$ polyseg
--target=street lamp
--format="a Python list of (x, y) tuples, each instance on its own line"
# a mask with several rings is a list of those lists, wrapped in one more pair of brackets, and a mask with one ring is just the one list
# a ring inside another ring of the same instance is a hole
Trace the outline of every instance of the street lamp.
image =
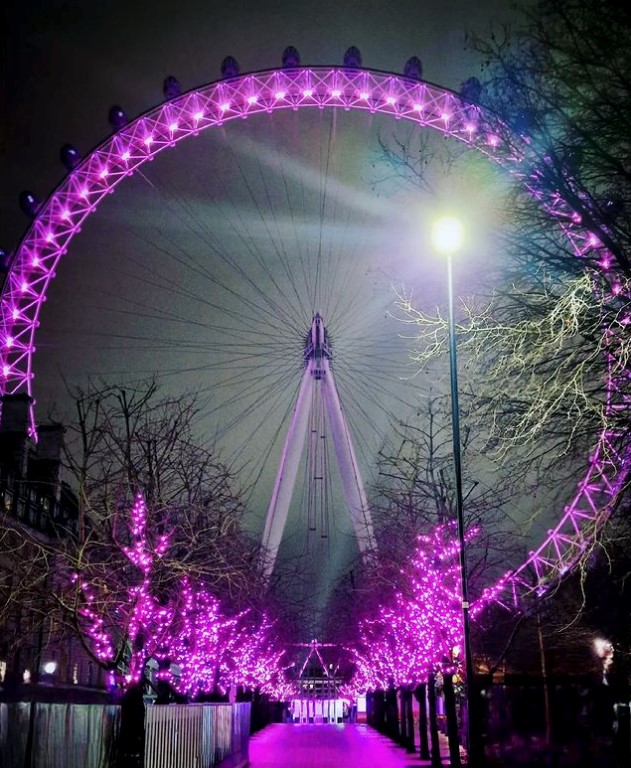
[(464, 240), (464, 227), (457, 217), (447, 216), (435, 221), (432, 230), (432, 241), (435, 250), (446, 257), (448, 284), (448, 325), (449, 335), (450, 381), (453, 456), (456, 487), (456, 507), (462, 599), (463, 637), (465, 663), (467, 708), (468, 714), (467, 731), (469, 766), (481, 761), (481, 751), (478, 746), (475, 730), (476, 719), (473, 713), (477, 703), (472, 691), (474, 678), (470, 639), (469, 609), (463, 507), (461, 456), (457, 366), (457, 346), (454, 310), (452, 255), (462, 248)]

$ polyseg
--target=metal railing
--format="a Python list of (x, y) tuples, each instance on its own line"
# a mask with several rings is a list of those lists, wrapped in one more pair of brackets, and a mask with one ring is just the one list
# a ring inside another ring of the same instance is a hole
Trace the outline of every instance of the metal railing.
[[(9, 768), (114, 768), (119, 750), (119, 736), (121, 720), (121, 706), (110, 704), (66, 704), (35, 702), (0, 703), (0, 767)], [(210, 768), (221, 763), (221, 768), (236, 768), (247, 764), (250, 727), (250, 703), (231, 704), (149, 705), (145, 711), (145, 751), (144, 768)]]

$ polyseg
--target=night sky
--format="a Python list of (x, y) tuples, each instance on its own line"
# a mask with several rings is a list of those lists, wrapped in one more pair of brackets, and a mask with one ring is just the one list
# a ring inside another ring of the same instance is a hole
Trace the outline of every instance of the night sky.
[[(35, 369), (39, 419), (64, 413), (63, 378), (78, 384), (89, 374), (115, 378), (157, 374), (167, 391), (197, 393), (204, 408), (199, 437), (241, 469), (254, 531), (261, 525), (302, 364), (301, 349), (313, 310), (323, 312), (333, 339), (339, 386), (367, 486), (374, 481), (375, 455), (388, 437), (390, 419), (415, 413), (425, 397), (445, 389), (446, 371), (417, 376), (409, 362), (409, 332), (390, 318), (396, 288), (412, 291), (427, 308), (444, 303), (444, 273), (426, 251), (422, 223), (436, 206), (436, 198), (385, 179), (378, 157), (378, 140), (400, 130), (378, 118), (327, 112), (252, 119), (181, 144), (134, 175), (87, 223), (59, 270), (42, 318)], [(224, 56), (235, 55), (243, 72), (279, 66), (284, 47), (297, 46), (304, 64), (340, 64), (349, 45), (359, 46), (365, 67), (399, 72), (412, 54), (422, 58), (425, 79), (455, 89), (470, 75), (479, 75), (479, 61), (463, 47), (466, 30), (482, 33), (512, 16), (509, 2), (319, 2), (141, 3), (136, 0), (13, 3), (3, 5), (2, 127), (0, 187), (0, 246), (14, 249), (27, 223), (16, 202), (19, 192), (27, 187), (43, 199), (64, 176), (57, 152), (68, 141), (84, 155), (108, 135), (107, 111), (116, 102), (133, 118), (162, 101), (162, 81), (169, 73), (177, 76), (185, 90), (217, 79)], [(316, 602), (323, 606), (331, 575), (342, 571), (355, 552), (344, 514), (330, 514), (327, 539), (308, 541), (297, 511), (284, 550), (302, 555), (310, 582), (319, 592)], [(325, 253), (326, 276), (316, 286), (297, 271), (283, 274), (280, 255), (292, 252), (296, 265)], [(484, 232), (478, 232), (473, 262), (459, 271), (458, 285), (466, 292), (477, 259), (490, 258)], [(460, 179), (460, 195), (480, 198), (469, 214), (483, 220), (481, 210), (493, 190), (469, 194), (475, 179)], [(255, 253), (269, 266), (269, 273), (256, 266)], [(242, 279), (241, 265), (249, 270), (248, 282)], [(448, 198), (453, 182), (440, 193)]]
[(108, 133), (107, 110), (112, 103), (121, 104), (132, 117), (161, 101), (162, 80), (168, 73), (177, 76), (186, 90), (218, 78), (221, 60), (229, 53), (237, 58), (243, 72), (277, 66), (286, 45), (296, 45), (305, 64), (339, 64), (349, 45), (359, 46), (366, 67), (400, 72), (407, 58), (416, 54), (423, 61), (425, 79), (455, 89), (466, 77), (479, 74), (479, 63), (474, 53), (464, 50), (465, 31), (483, 32), (512, 18), (510, 0), (484, 0), (474, 3), (448, 0), (438, 3), (409, 0), (390, 2), (269, 2), (258, 0), (228, 2), (141, 2), (137, 0), (106, 0), (102, 2), (33, 0), (3, 3), (1, 106), (2, 122), (0, 200), (2, 242), (11, 250), (24, 227), (24, 220), (18, 216), (16, 202), (19, 191), (28, 187), (44, 198), (62, 175), (57, 158), (59, 146), (70, 141), (84, 154)]

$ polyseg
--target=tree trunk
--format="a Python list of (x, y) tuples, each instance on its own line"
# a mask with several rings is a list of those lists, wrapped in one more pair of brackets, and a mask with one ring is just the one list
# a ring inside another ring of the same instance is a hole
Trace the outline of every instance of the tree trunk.
[(406, 703), (406, 712), (407, 724), (406, 728), (407, 732), (407, 744), (406, 749), (411, 754), (415, 753), (414, 734), (413, 700), (413, 693), (411, 688), (405, 689)]
[(386, 721), (385, 698), (384, 690), (376, 690), (373, 698), (374, 706), (374, 723), (377, 730), (381, 733), (386, 733)]
[(399, 711), (400, 733), (400, 743), (402, 747), (406, 747), (408, 739), (407, 729), (406, 696), (404, 688), (403, 687), (399, 689)]
[(394, 741), (398, 741), (399, 737), (399, 732), (398, 711), (396, 689), (392, 686), (386, 691), (385, 698), (386, 722), (386, 731), (389, 737)]
[(420, 758), (424, 760), (430, 760), (428, 736), (427, 705), (427, 685), (423, 683), (416, 688), (414, 693), (419, 705), (419, 732), (420, 754)]
[(445, 699), (445, 703), (447, 723), (447, 733), (449, 746), (450, 764), (459, 768), (461, 764), (460, 757), (460, 750), (456, 709), (455, 695), (453, 685), (453, 678), (451, 674), (443, 673), (443, 688)]
[(375, 718), (374, 695), (373, 691), (369, 691), (366, 695), (366, 722), (373, 727), (377, 727)]
[(429, 724), (431, 747), (431, 762), (432, 766), (441, 766), (439, 735), (438, 737), (438, 726), (436, 702), (435, 677), (432, 673), (428, 678), (428, 694), (429, 716)]

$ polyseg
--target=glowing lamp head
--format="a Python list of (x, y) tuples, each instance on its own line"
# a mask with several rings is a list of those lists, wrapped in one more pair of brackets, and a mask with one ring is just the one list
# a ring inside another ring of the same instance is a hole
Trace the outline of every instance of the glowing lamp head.
[(434, 223), (432, 230), (432, 243), (437, 252), (447, 255), (453, 254), (461, 248), (464, 241), (464, 229), (462, 223), (458, 218), (451, 216), (447, 216), (439, 219)]
[(57, 663), (54, 661), (48, 661), (43, 665), (43, 669), (44, 673), (50, 675), (54, 674), (57, 668)]

